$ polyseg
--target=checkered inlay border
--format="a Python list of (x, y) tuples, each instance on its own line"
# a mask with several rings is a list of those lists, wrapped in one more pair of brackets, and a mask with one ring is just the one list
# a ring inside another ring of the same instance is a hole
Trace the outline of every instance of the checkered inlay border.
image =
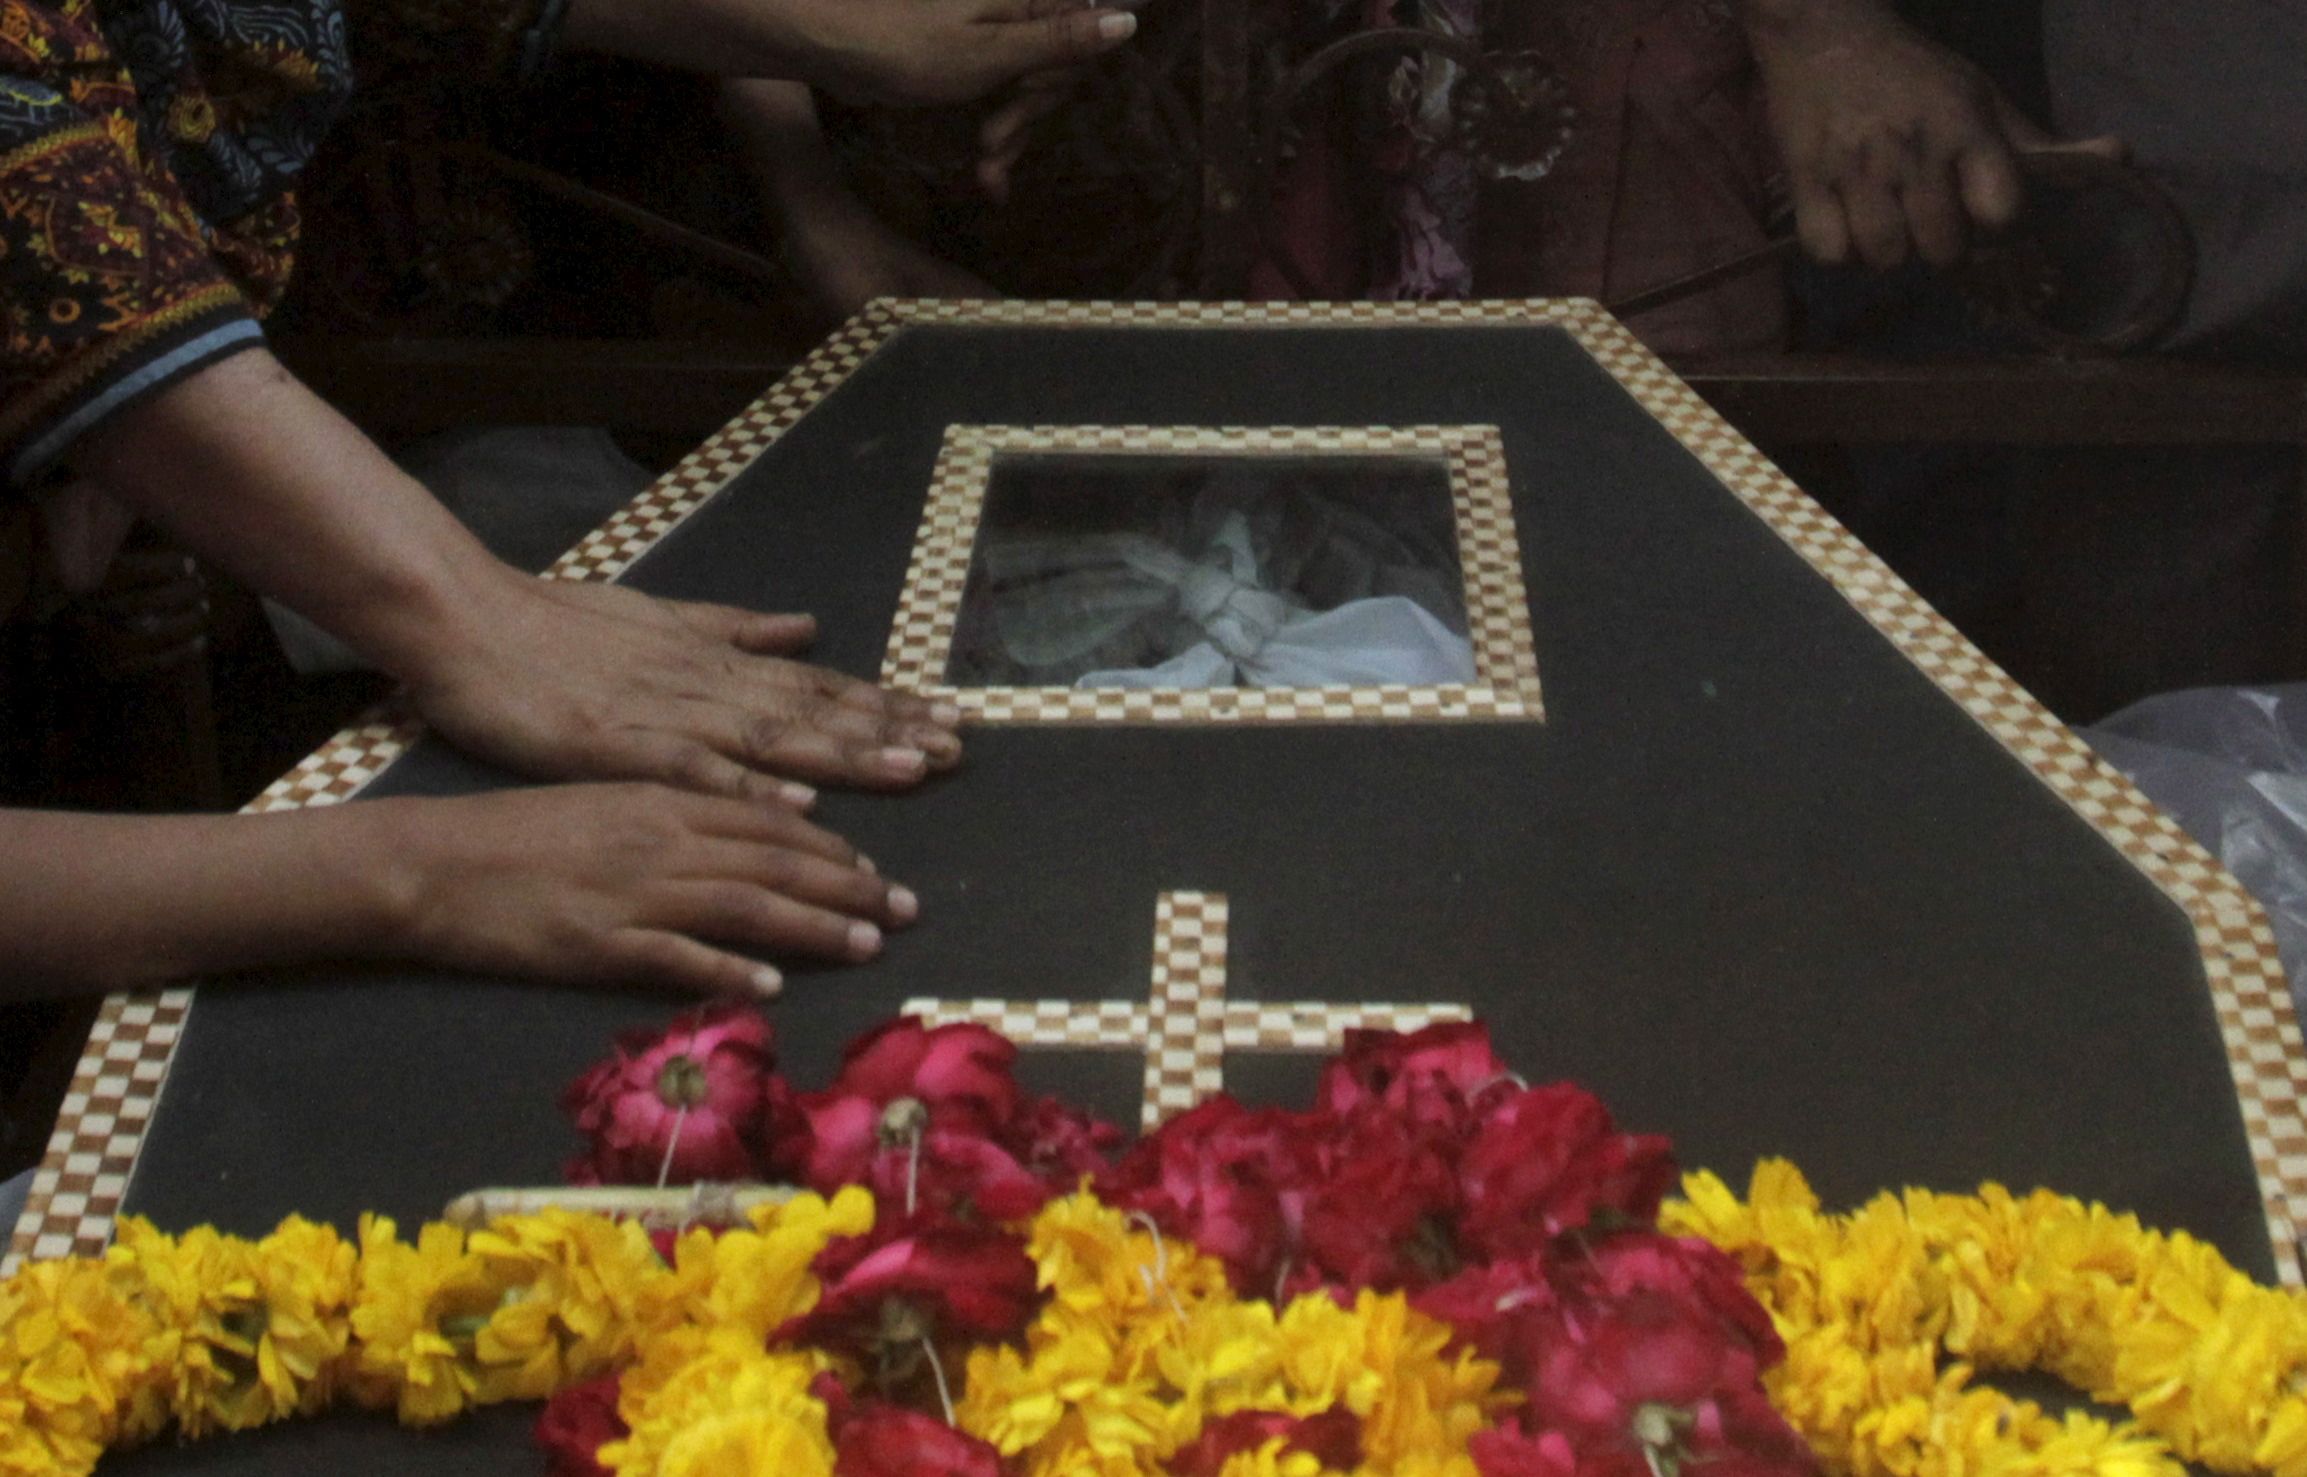
[[(1503, 448), (1497, 428), (1485, 426), (1359, 427), (954, 426), (947, 428), (880, 675), (883, 683), (952, 701), (976, 722), (988, 724), (1383, 722), (1540, 719), (1543, 714), (1535, 647)], [(992, 472), (1001, 456), (1034, 455), (1433, 457), (1447, 468), (1477, 681), (1472, 684), (1188, 689), (956, 687), (945, 679)]]
[[(1223, 1090), (1222, 1040), (1226, 990), (1228, 905), (1223, 895), (1182, 891), (1158, 896), (1153, 950), (1149, 1031), (1144, 1039), (1145, 1067), (1142, 1121), (1148, 1129)], [(1205, 1043), (1219, 1037), (1222, 1050), (1209, 1053)]]
[(35, 1174), (12, 1247), (0, 1276), (11, 1275), (23, 1257), (46, 1259), (99, 1253), (109, 1242), (113, 1218), (131, 1173), (193, 995), (187, 988), (153, 994), (112, 996), (102, 1004), (61, 1109), (45, 1160)]
[(1022, 1046), (1143, 1052), (1145, 1061), (1140, 1125), (1146, 1131), (1224, 1090), (1224, 1061), (1229, 1051), (1329, 1054), (1341, 1048), (1346, 1030), (1361, 1028), (1412, 1031), (1437, 1022), (1469, 1020), (1473, 1013), (1464, 1005), (1436, 1003), (1230, 1002), (1226, 999), (1228, 902), (1222, 894), (1176, 890), (1157, 895), (1149, 1002), (985, 999), (954, 1001), (923, 998), (906, 1001), (904, 1012), (936, 1025), (968, 1022), (987, 1026)]
[(2299, 1234), (2307, 1225), (2307, 1055), (2274, 939), (2257, 904), (2219, 863), (1955, 629), (1696, 395), (1669, 367), (1597, 304), (1579, 302), (1557, 319), (1659, 421), (1945, 693), (2029, 768), (2185, 912), (2194, 926), (2262, 1191), (2279, 1274), (2288, 1285), (2307, 1283), (2307, 1248)]
[[(2307, 1221), (2307, 1058), (2271, 934), (2256, 904), (2218, 864), (1865, 550), (1595, 303), (1581, 300), (1435, 303), (1212, 303), (880, 302), (870, 306), (736, 420), (553, 566), (553, 577), (609, 579), (718, 491), (895, 332), (910, 324), (1069, 327), (1560, 327), (1575, 337), (1635, 398), (1919, 667), (2183, 909), (2195, 926), (2267, 1208), (2283, 1281), (2302, 1283), (2298, 1230)], [(112, 1108), (74, 1094), (59, 1122), (1, 1275), (32, 1251), (90, 1253), (103, 1247), (171, 1057), (190, 991), (108, 1000), (74, 1080), (94, 1084), (128, 1066), (129, 1088)], [(416, 728), (379, 717), (347, 729), (249, 807), (274, 811), (346, 799), (408, 746)], [(980, 1019), (1030, 1042), (1042, 1003), (915, 1001), (907, 1009), (945, 1019)], [(1143, 1045), (1143, 1007), (1056, 1002), (1060, 1014), (1097, 1028), (1103, 1042), (1031, 1041), (1045, 1045)], [(1238, 1005), (1225, 1016), (1229, 1042), (1238, 1025)], [(142, 1003), (153, 1015), (122, 1015)]]
[(875, 304), (843, 326), (787, 373), (761, 397), (546, 570), (547, 578), (604, 581), (618, 579), (631, 564), (726, 486), (877, 350), (896, 328), (898, 320), (888, 304)]

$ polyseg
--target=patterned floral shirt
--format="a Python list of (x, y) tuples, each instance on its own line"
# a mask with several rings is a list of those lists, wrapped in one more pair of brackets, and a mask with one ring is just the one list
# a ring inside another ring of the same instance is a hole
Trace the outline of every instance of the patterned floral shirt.
[(0, 0), (0, 475), (11, 488), (37, 480), (80, 435), (140, 397), (263, 336), (257, 320), (278, 301), (292, 267), (298, 224), (292, 184), (351, 94), (356, 56), (363, 71), (421, 65), (504, 75), (540, 66), (560, 17), (556, 0)]

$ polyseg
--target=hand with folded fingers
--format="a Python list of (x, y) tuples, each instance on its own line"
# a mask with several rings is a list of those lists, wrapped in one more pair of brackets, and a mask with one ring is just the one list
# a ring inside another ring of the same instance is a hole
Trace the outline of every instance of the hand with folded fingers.
[(1747, 0), (1748, 29), (1806, 252), (1823, 263), (1858, 261), (1878, 270), (1895, 269), (1915, 257), (1940, 268), (1961, 260), (1974, 234), (1999, 231), (2014, 222), (2025, 199), (2020, 155), (2057, 148), (2120, 158), (2123, 146), (2113, 138), (2061, 142), (2028, 120), (1974, 65), (1909, 27), (1884, 0)]

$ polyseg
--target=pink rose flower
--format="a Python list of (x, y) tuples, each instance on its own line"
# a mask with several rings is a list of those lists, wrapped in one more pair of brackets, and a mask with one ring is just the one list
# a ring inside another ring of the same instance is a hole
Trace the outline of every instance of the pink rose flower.
[(1101, 1172), (1125, 1140), (1119, 1128), (1052, 1097), (1042, 1097), (1021, 1108), (1002, 1141), (1025, 1169), (1058, 1194), (1073, 1193), (1083, 1178)]
[(1119, 1208), (1146, 1212), (1167, 1233), (1182, 1236), (1225, 1263), (1236, 1290), (1247, 1296), (1272, 1297), (1284, 1277), (1299, 1287), (1301, 1274), (1312, 1275), (1299, 1256), (1304, 1210), (1312, 1186), (1328, 1171), (1324, 1147), (1335, 1120), (1274, 1110), (1251, 1111), (1230, 1097), (1220, 1095), (1168, 1121), (1121, 1160), (1098, 1184), (1099, 1197)]
[(1619, 1133), (1599, 1099), (1572, 1084), (1559, 1083), (1511, 1094), (1484, 1113), (1459, 1162), (1465, 1209), (1459, 1229), (1468, 1254), (1478, 1258), (1514, 1258), (1554, 1237), (1588, 1226), (1600, 1212), (1625, 1222), (1651, 1222), (1676, 1173), (1668, 1139)]
[(1017, 1046), (988, 1028), (963, 1022), (929, 1029), (916, 1017), (900, 1017), (858, 1039), (845, 1050), (843, 1066), (831, 1092), (864, 1098), (883, 1106), (905, 1097), (923, 1102), (937, 1126), (967, 1127), (987, 1137), (998, 1133), (1015, 1115), (1019, 1095), (1013, 1076)]
[(662, 1032), (638, 1031), (620, 1035), (615, 1054), (580, 1076), (564, 1094), (562, 1105), (587, 1141), (587, 1149), (570, 1164), (566, 1177), (576, 1184), (655, 1184), (661, 1176), (675, 1184), (756, 1178), (762, 1141), (773, 1112), (783, 1112), (784, 1084), (773, 1077), (772, 1028), (758, 1012), (739, 1005), (720, 1005), (689, 1015)]
[(1425, 1131), (1373, 1100), (1336, 1124), (1322, 1153), (1329, 1170), (1308, 1185), (1301, 1234), (1301, 1255), (1322, 1284), (1340, 1288), (1370, 1287), (1383, 1291), (1425, 1286), (1459, 1269), (1454, 1227), (1459, 1194), (1451, 1139)]
[(1583, 1256), (1555, 1263), (1556, 1304), (1536, 1310), (1517, 1331), (1528, 1399), (1525, 1418), (1530, 1428), (1560, 1431), (1578, 1452), (1580, 1477), (1648, 1477), (1654, 1461), (1737, 1470), (1745, 1477), (1810, 1477), (1816, 1460), (1761, 1393), (1761, 1374), (1784, 1355), (1767, 1314), (1746, 1290), (1736, 1263), (1711, 1245), (1636, 1229), (1602, 1239)]
[(782, 1326), (773, 1337), (779, 1343), (823, 1344), (868, 1357), (886, 1352), (908, 1356), (920, 1342), (1005, 1340), (1021, 1331), (1039, 1300), (1036, 1271), (1020, 1236), (940, 1218), (885, 1216), (868, 1235), (836, 1240), (821, 1253), (813, 1267), (823, 1287), (816, 1308)]
[(1533, 1434), (1508, 1423), (1475, 1434), (1469, 1441), (1469, 1453), (1482, 1477), (1574, 1477), (1577, 1471), (1577, 1456), (1568, 1439), (1559, 1432), (1547, 1431)]
[(1516, 1082), (1492, 1049), (1487, 1027), (1477, 1022), (1444, 1022), (1410, 1033), (1376, 1030), (1348, 1030), (1342, 1052), (1324, 1068), (1317, 1093), (1317, 1109), (1343, 1114), (1374, 1100), (1421, 1124), (1457, 1129), (1472, 1110), (1511, 1090)]
[(1012, 1219), (1029, 1215), (1048, 1198), (1044, 1181), (1023, 1167), (1010, 1148), (1021, 1102), (1011, 1073), (1016, 1047), (984, 1027), (960, 1024), (930, 1029), (911, 1017), (891, 1021), (851, 1045), (834, 1085), (798, 1100), (805, 1128), (782, 1135), (779, 1153), (798, 1165), (801, 1179), (824, 1194), (851, 1183), (869, 1186), (883, 1202), (914, 1212), (967, 1206), (989, 1219)]
[(827, 1406), (829, 1431), (836, 1448), (835, 1477), (1002, 1477), (1001, 1459), (995, 1447), (932, 1416), (881, 1399), (852, 1399), (835, 1375), (820, 1375), (811, 1388)]

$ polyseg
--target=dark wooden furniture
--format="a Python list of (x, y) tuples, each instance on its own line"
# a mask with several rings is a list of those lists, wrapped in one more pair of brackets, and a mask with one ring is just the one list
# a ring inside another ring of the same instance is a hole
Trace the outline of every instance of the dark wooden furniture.
[[(1674, 366), (1700, 393), (1750, 436), (1763, 444), (1949, 442), (2066, 446), (2307, 445), (2307, 374), (2200, 365), (2149, 358), (2072, 360), (2047, 357), (1904, 361), (1833, 354), (1680, 361)], [(327, 342), (294, 339), (279, 346), (290, 366), (362, 424), (382, 433), (412, 433), (466, 423), (609, 425), (682, 437), (702, 436), (747, 404), (788, 367), (787, 357), (772, 350), (654, 340), (382, 339)]]

